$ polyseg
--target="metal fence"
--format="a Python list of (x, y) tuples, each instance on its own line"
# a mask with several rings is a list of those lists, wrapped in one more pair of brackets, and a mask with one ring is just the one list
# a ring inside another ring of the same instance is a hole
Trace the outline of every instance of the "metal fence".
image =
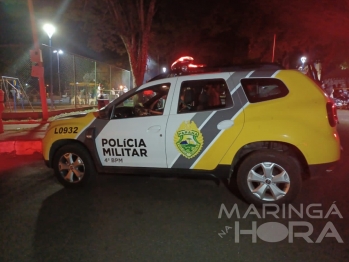
[[(131, 84), (131, 76), (130, 71), (78, 55), (66, 52), (58, 52), (59, 50), (43, 45), (41, 47), (44, 67), (46, 91), (48, 98), (48, 103), (50, 103), (49, 95), (52, 89), (54, 104), (73, 104), (90, 105), (96, 102), (97, 87), (99, 83), (103, 84), (105, 93), (108, 94), (112, 88), (116, 90), (121, 86), (130, 88)], [(29, 50), (10, 66), (6, 72), (3, 72), (6, 76), (18, 78), (29, 99), (33, 104), (40, 103), (39, 83), (36, 78), (31, 77), (31, 64)]]
[[(97, 91), (97, 87), (99, 83), (103, 84), (105, 93), (108, 94), (113, 89), (118, 90), (120, 86), (125, 86), (130, 87), (131, 81), (131, 76), (130, 71), (111, 65), (77, 55), (68, 53), (67, 52), (61, 53), (57, 50), (45, 46), (42, 48), (43, 52), (43, 59), (45, 67), (45, 80), (46, 86), (50, 88), (49, 93), (51, 89), (51, 83), (50, 74), (51, 70), (49, 62), (49, 55), (52, 54), (52, 89), (54, 94), (71, 101), (70, 103), (91, 104), (89, 100), (95, 101)], [(74, 101), (77, 97), (79, 101)]]

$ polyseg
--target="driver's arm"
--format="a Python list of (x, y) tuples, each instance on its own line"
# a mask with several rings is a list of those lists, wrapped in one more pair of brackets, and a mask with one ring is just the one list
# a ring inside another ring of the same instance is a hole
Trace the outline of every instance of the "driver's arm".
[(153, 115), (161, 115), (164, 113), (161, 111), (157, 111), (153, 109), (156, 104), (158, 103), (159, 99), (158, 99), (154, 101), (149, 108), (149, 113)]

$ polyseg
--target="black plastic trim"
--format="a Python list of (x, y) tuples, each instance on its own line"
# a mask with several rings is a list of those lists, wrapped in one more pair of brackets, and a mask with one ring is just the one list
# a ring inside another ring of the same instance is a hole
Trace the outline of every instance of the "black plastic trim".
[(194, 170), (190, 169), (170, 168), (156, 168), (136, 167), (110, 166), (106, 167), (102, 167), (97, 169), (99, 173), (112, 174), (128, 174), (152, 176), (176, 177), (205, 177), (228, 178), (230, 170), (230, 165), (219, 165), (216, 169), (212, 170)]

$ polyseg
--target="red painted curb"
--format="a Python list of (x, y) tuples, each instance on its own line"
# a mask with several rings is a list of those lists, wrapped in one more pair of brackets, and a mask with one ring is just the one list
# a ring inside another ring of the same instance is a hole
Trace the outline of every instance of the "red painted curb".
[(30, 155), (36, 152), (41, 153), (42, 153), (42, 141), (40, 140), (34, 140), (30, 141), (0, 141), (0, 153), (13, 153), (13, 152), (17, 155)]

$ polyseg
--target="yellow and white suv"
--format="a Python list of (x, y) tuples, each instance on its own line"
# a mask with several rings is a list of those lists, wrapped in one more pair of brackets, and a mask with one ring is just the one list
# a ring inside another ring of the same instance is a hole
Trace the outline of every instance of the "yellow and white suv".
[[(51, 123), (43, 140), (43, 154), (46, 164), (53, 169), (58, 179), (64, 186), (75, 187), (89, 183), (100, 173), (132, 174), (190, 175), (194, 176), (206, 174), (224, 179), (229, 179), (230, 183), (236, 183), (246, 201), (258, 205), (265, 203), (279, 204), (292, 201), (299, 194), (304, 175), (312, 175), (327, 171), (340, 159), (340, 143), (336, 128), (337, 119), (336, 110), (332, 102), (316, 84), (307, 76), (295, 70), (285, 70), (275, 65), (265, 65), (253, 67), (233, 67), (210, 71), (204, 68), (193, 73), (175, 70), (167, 75), (155, 79), (122, 95), (98, 111), (60, 119)], [(183, 69), (191, 68), (183, 65)]]

